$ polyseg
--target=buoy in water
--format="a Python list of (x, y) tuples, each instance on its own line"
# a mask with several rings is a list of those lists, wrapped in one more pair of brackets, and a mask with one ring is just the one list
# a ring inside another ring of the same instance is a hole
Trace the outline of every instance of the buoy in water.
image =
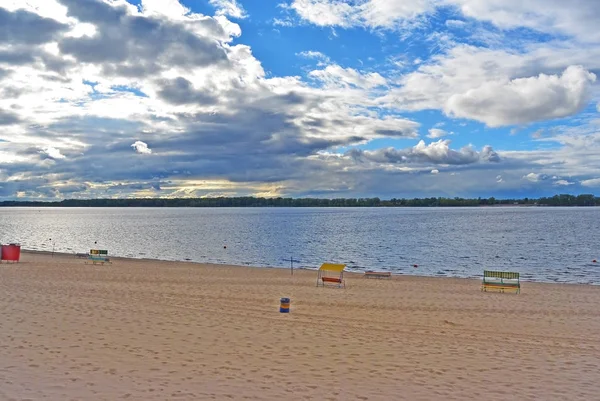
[(595, 259), (591, 262), (596, 263), (597, 263), (597, 260)]
[(226, 246), (222, 247), (225, 249), (228, 247)]
[(413, 264), (413, 267), (416, 268), (419, 266), (417, 264)]

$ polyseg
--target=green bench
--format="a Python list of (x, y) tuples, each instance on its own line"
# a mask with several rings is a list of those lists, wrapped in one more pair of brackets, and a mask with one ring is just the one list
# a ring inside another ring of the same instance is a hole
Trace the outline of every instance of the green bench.
[(492, 290), (496, 290), (502, 292), (506, 290), (512, 290), (519, 294), (520, 292), (520, 273), (516, 272), (490, 271), (486, 270), (484, 272), (481, 290), (484, 291)]
[(110, 264), (112, 263), (108, 257), (108, 251), (106, 250), (100, 250), (92, 249), (89, 253), (88, 258), (88, 262), (86, 262), (86, 263), (90, 262), (95, 265), (96, 264), (100, 264), (104, 265), (104, 263), (108, 263)]

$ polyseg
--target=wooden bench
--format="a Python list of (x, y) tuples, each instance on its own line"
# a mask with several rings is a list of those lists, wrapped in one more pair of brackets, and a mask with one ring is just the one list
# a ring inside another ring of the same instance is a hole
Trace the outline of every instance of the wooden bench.
[(392, 277), (392, 273), (390, 272), (383, 272), (371, 271), (367, 271), (364, 273), (364, 277), (367, 278), (390, 278)]
[(516, 272), (490, 271), (485, 270), (484, 273), (481, 290), (487, 292), (488, 289), (492, 290), (496, 290), (503, 292), (506, 290), (512, 290), (519, 294), (520, 292), (520, 273)]

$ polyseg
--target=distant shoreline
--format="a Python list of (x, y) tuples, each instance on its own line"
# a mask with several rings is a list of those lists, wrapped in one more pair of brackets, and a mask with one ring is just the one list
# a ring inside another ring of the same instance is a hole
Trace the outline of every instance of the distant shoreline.
[(369, 198), (292, 198), (228, 197), (204, 198), (142, 198), (120, 199), (67, 199), (53, 202), (47, 201), (32, 201), (10, 200), (0, 202), (0, 207), (147, 207), (230, 207), (234, 208), (249, 207), (263, 208), (268, 207), (487, 207), (491, 206), (526, 207), (572, 207), (576, 206), (585, 207), (600, 206), (600, 197), (590, 194), (571, 195), (562, 194), (550, 197), (513, 199), (480, 198), (440, 197), (406, 199), (402, 198), (381, 199), (377, 197)]
[(536, 207), (549, 208), (567, 207), (572, 208), (595, 208), (600, 206), (596, 205), (585, 206), (579, 205), (514, 205), (498, 204), (500, 205), (444, 206), (142, 206), (138, 205), (134, 206), (98, 206), (92, 205), (84, 206), (28, 205), (0, 205), (0, 208), (16, 208), (18, 207), (27, 208), (104, 208), (108, 209), (113, 208), (190, 208), (207, 209), (214, 208), (256, 209), (267, 209), (290, 208), (300, 209), (315, 208), (405, 208), (442, 208), (446, 209), (469, 208), (538, 208)]

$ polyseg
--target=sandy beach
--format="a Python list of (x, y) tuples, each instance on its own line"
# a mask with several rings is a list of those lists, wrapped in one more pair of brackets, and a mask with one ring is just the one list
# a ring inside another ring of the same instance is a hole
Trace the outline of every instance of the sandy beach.
[[(507, 400), (600, 400), (600, 286), (524, 283), (521, 295), (480, 292), (479, 280), (396, 276), (390, 280), (366, 279), (358, 274), (347, 274), (347, 289), (317, 288), (315, 271), (271, 269), (113, 258), (113, 265), (91, 266), (73, 256), (25, 252), (19, 264), (0, 264), (0, 400), (344, 400)], [(291, 314), (279, 314), (279, 298), (291, 297)]]

